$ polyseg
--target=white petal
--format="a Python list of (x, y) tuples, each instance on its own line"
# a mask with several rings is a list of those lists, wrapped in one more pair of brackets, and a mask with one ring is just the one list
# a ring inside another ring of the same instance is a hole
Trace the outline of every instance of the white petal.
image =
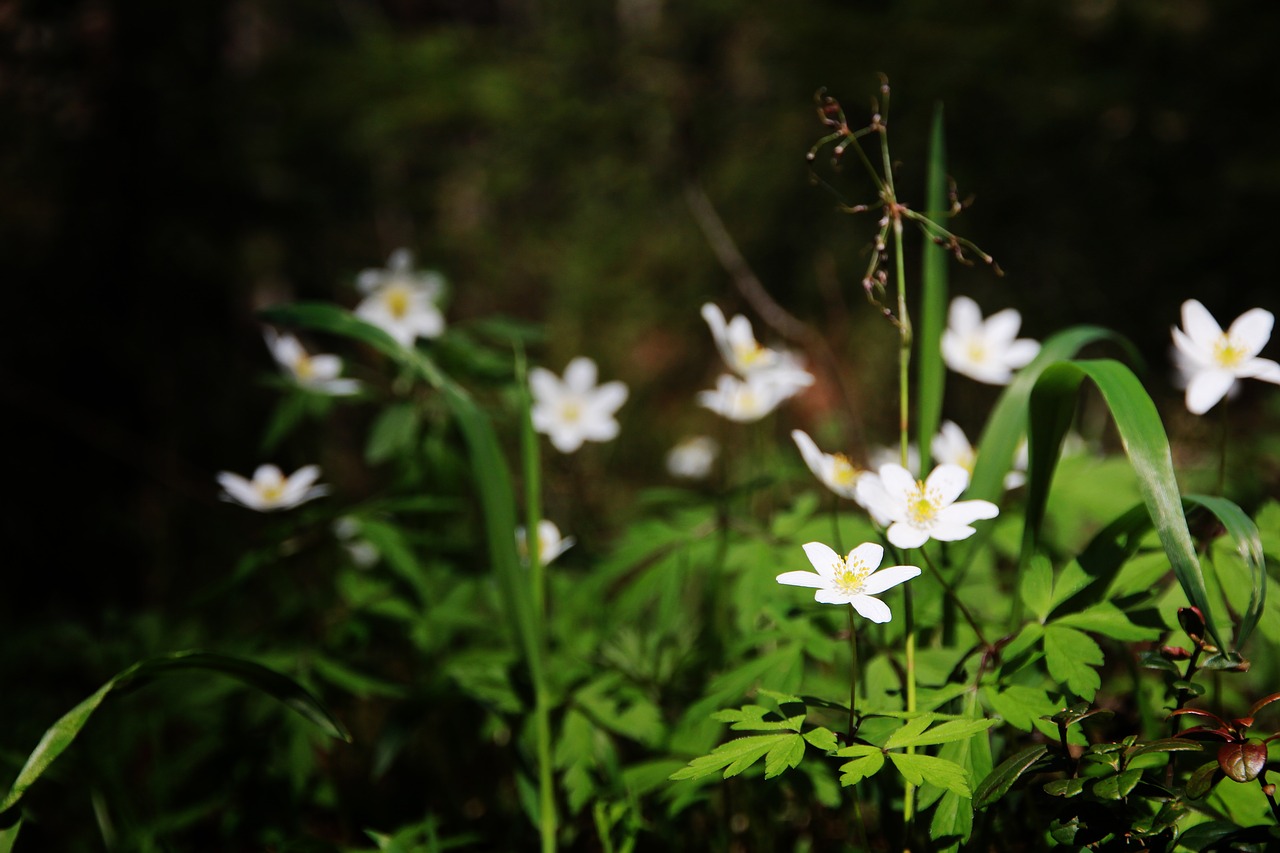
[(999, 515), (999, 509), (997, 505), (985, 500), (974, 499), (955, 503), (940, 510), (936, 516), (938, 523), (942, 523), (968, 525), (974, 521), (994, 518)]
[(340, 374), (342, 367), (342, 361), (338, 356), (330, 354), (319, 354), (313, 356), (309, 359), (313, 374), (313, 380), (323, 381), (335, 378)]
[(580, 448), (584, 440), (582, 434), (576, 429), (553, 426), (547, 433), (551, 442), (556, 449), (563, 453), (572, 453)]
[(620, 427), (617, 421), (608, 415), (599, 415), (592, 417), (585, 417), (580, 422), (578, 427), (583, 439), (598, 442), (606, 442), (614, 440), (620, 432)]
[(888, 528), (886, 535), (891, 544), (899, 548), (908, 549), (920, 547), (931, 538), (926, 531), (902, 522), (895, 522)]
[(1270, 359), (1254, 358), (1242, 365), (1236, 370), (1241, 377), (1261, 379), (1261, 380), (1280, 384), (1280, 364)]
[(1210, 350), (1222, 335), (1221, 327), (1209, 312), (1199, 301), (1192, 299), (1184, 302), (1181, 308), (1182, 328), (1198, 348)]
[(867, 595), (859, 595), (853, 597), (849, 602), (860, 615), (875, 623), (888, 623), (892, 617), (891, 611), (887, 604), (880, 600)]
[(860, 562), (869, 569), (874, 570), (879, 566), (883, 558), (884, 548), (876, 543), (868, 542), (860, 545), (851, 550), (847, 559), (848, 563)]
[(304, 489), (310, 486), (320, 475), (320, 467), (314, 464), (305, 466), (299, 469), (292, 475), (288, 479), (290, 487), (298, 486)]
[(875, 595), (920, 575), (921, 569), (914, 566), (894, 566), (885, 568), (868, 576), (863, 585), (862, 591), (866, 595)]
[(825, 454), (822, 453), (813, 441), (805, 432), (797, 429), (791, 432), (791, 436), (801, 453), (802, 457), (810, 471), (822, 481), (825, 467), (824, 460)]
[(989, 345), (1005, 349), (1016, 337), (1021, 325), (1021, 315), (1016, 309), (1008, 308), (991, 315), (984, 324), (984, 335)]
[(961, 541), (973, 535), (976, 531), (973, 527), (944, 519), (938, 517), (930, 531), (930, 537), (938, 541)]
[(217, 474), (216, 480), (226, 493), (225, 497), (250, 508), (259, 509), (262, 505), (257, 491), (247, 479), (235, 473), (225, 471)]
[(776, 581), (781, 584), (810, 588), (825, 588), (829, 586), (830, 580), (816, 573), (804, 571), (790, 571), (777, 576)]
[(413, 261), (413, 256), (410, 250), (402, 247), (394, 250), (388, 258), (387, 269), (394, 272), (403, 272), (411, 269)]
[(924, 483), (926, 491), (936, 493), (938, 497), (938, 501), (944, 506), (950, 503), (960, 496), (969, 486), (969, 472), (958, 465), (943, 464), (935, 468)]
[(1223, 398), (1235, 383), (1236, 377), (1231, 371), (1218, 369), (1199, 370), (1190, 380), (1187, 387), (1185, 401), (1189, 411), (1197, 415), (1205, 413)]
[(361, 271), (357, 277), (356, 284), (358, 291), (364, 294), (370, 294), (382, 286), (386, 278), (385, 270), (380, 269), (369, 268)]
[(893, 512), (894, 504), (885, 490), (878, 474), (868, 472), (859, 477), (855, 487), (854, 500), (871, 514), (878, 524), (887, 524), (889, 515)]
[(965, 296), (957, 296), (951, 302), (948, 314), (948, 327), (962, 335), (966, 335), (978, 329), (982, 324), (982, 316), (980, 308), (974, 300)]
[(1229, 330), (1230, 337), (1244, 344), (1246, 357), (1252, 357), (1262, 350), (1270, 338), (1274, 322), (1274, 314), (1261, 308), (1254, 308), (1244, 313), (1233, 322)]
[(841, 559), (835, 551), (825, 544), (818, 542), (811, 542), (803, 545), (803, 549), (817, 572), (825, 578), (834, 578)]
[(604, 384), (595, 389), (590, 398), (589, 404), (591, 408), (599, 411), (606, 412), (611, 415), (619, 409), (627, 400), (629, 391), (625, 383), (616, 380)]
[(570, 361), (565, 370), (564, 377), (564, 384), (572, 391), (585, 395), (595, 387), (597, 379), (597, 366), (593, 360), (584, 356), (579, 356)]
[(849, 593), (833, 588), (824, 588), (816, 590), (814, 595), (815, 601), (822, 603), (841, 605), (850, 603), (854, 596)]
[(541, 367), (533, 367), (529, 372), (529, 379), (531, 392), (535, 401), (549, 405), (560, 399), (562, 393), (560, 380), (550, 371)]
[(1004, 363), (1012, 368), (1020, 368), (1026, 366), (1038, 355), (1041, 345), (1036, 341), (1029, 339), (1018, 339), (1011, 343), (1004, 356)]
[(905, 501), (908, 495), (916, 488), (917, 480), (907, 469), (898, 464), (891, 463), (880, 466), (879, 477), (885, 492), (891, 500), (900, 501)]
[(256, 468), (252, 479), (255, 484), (267, 483), (270, 484), (277, 484), (282, 482), (285, 478), (280, 468), (273, 464), (263, 464)]
[(338, 378), (315, 383), (313, 387), (318, 391), (333, 396), (349, 396), (357, 394), (361, 391), (361, 384), (358, 380), (352, 379)]

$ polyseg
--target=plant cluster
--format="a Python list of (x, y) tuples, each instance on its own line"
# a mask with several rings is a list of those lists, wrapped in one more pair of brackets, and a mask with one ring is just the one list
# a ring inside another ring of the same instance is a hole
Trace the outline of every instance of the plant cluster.
[[(1039, 343), (1020, 337), (1021, 315), (1010, 307), (986, 317), (974, 299), (948, 294), (946, 260), (995, 262), (950, 226), (960, 207), (944, 176), (941, 114), (936, 115), (923, 213), (901, 201), (890, 151), (886, 85), (869, 126), (853, 129), (837, 101), (820, 96), (819, 117), (830, 132), (809, 152), (812, 165), (832, 145), (830, 186), (852, 152), (868, 174), (877, 200), (842, 209), (880, 216), (862, 290), (898, 333), (898, 433), (893, 449), (826, 452), (830, 432), (787, 429), (785, 404), (827, 379), (796, 351), (761, 343), (749, 319), (708, 303), (701, 311), (725, 371), (695, 401), (718, 419), (719, 438), (689, 436), (666, 456), (667, 475), (690, 486), (653, 488), (609, 545), (587, 527), (566, 536), (608, 481), (606, 452), (633, 391), (581, 355), (557, 372), (527, 363), (540, 331), (500, 317), (446, 324), (446, 279), (417, 269), (406, 249), (356, 277), (359, 305), (287, 304), (264, 310), (267, 346), (285, 381), (263, 452), (295, 459), (294, 474), (265, 462), (251, 476), (217, 474), (225, 501), (276, 518), (224, 594), (232, 598), (301, 553), (324, 554), (311, 651), (288, 675), (241, 658), (185, 651), (126, 669), (48, 730), (0, 805), (0, 850), (15, 845), (24, 796), (111, 695), (177, 669), (221, 671), (284, 701), (344, 744), (315, 742), (301, 768), (319, 783), (307, 806), (340, 815), (343, 828), (311, 832), (307, 844), (332, 850), (557, 849), (1160, 850), (1271, 849), (1280, 842), (1280, 812), (1268, 774), (1271, 735), (1251, 733), (1273, 705), (1280, 618), (1267, 567), (1280, 547), (1280, 503), (1268, 502), (1250, 514), (1226, 497), (1225, 464), (1209, 493), (1184, 490), (1158, 409), (1132, 366), (1117, 358), (1079, 358), (1085, 347), (1111, 347), (1133, 363), (1132, 347), (1102, 326), (1069, 327)], [(1274, 317), (1254, 308), (1224, 330), (1198, 301), (1188, 300), (1172, 339), (1191, 414), (1222, 410), (1242, 378), (1280, 384), (1280, 365), (1261, 357)], [(373, 412), (362, 455), (382, 484), (362, 494), (356, 477), (302, 457), (296, 439), (348, 407)], [(947, 372), (1001, 389), (975, 446), (944, 413)], [(416, 788), (415, 812), (370, 823), (339, 792), (384, 784)], [(1107, 456), (1071, 431), (1087, 379), (1124, 452)], [(909, 224), (925, 236), (919, 288), (910, 287), (904, 258)], [(316, 354), (288, 328), (331, 342), (346, 355)]]

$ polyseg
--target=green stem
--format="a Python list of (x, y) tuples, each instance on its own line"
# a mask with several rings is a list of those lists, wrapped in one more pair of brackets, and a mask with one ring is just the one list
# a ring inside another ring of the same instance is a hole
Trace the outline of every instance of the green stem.
[(1217, 495), (1224, 495), (1225, 491), (1226, 467), (1228, 440), (1228, 410), (1229, 402), (1225, 397), (1221, 404), (1220, 429), (1220, 445), (1217, 490)]
[(920, 552), (935, 578), (942, 587), (948, 599), (961, 613), (983, 646), (987, 648), (992, 647), (986, 639), (980, 625), (953, 588), (946, 580), (929, 555), (926, 549), (922, 547)]
[[(848, 607), (850, 653), (851, 657), (850, 672), (850, 691), (847, 745), (852, 743), (856, 730), (857, 683), (859, 676), (859, 659), (853, 607)], [(856, 786), (851, 789), (854, 812), (854, 823), (859, 849), (869, 851), (870, 849), (860, 802)]]

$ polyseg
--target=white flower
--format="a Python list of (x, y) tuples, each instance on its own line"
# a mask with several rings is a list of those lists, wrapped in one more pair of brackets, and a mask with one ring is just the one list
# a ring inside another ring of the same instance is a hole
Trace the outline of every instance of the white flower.
[(942, 541), (959, 541), (976, 532), (970, 525), (975, 520), (994, 518), (998, 513), (998, 507), (984, 500), (955, 501), (969, 484), (969, 473), (958, 465), (944, 464), (937, 466), (925, 481), (919, 481), (910, 472), (898, 465), (888, 464), (880, 467), (878, 479), (863, 478), (858, 484), (859, 496), (871, 512), (889, 520), (887, 538), (895, 547), (916, 549), (931, 539)]
[(342, 396), (358, 393), (361, 385), (357, 380), (339, 377), (342, 367), (341, 361), (337, 356), (329, 354), (309, 355), (295, 336), (287, 333), (280, 334), (268, 328), (263, 331), (266, 342), (273, 357), (283, 370), (301, 387), (323, 394)]
[[(548, 565), (575, 543), (575, 539), (571, 537), (562, 538), (558, 527), (551, 521), (544, 519), (539, 521), (537, 529), (538, 535), (539, 563), (544, 566)], [(517, 548), (521, 559), (527, 564), (528, 560), (527, 529), (523, 526), (519, 526), (516, 531)]]
[(293, 508), (304, 502), (328, 493), (329, 487), (322, 485), (313, 485), (321, 470), (315, 465), (305, 466), (286, 478), (276, 465), (265, 464), (257, 468), (251, 481), (232, 472), (219, 472), (217, 480), (224, 490), (220, 498), (262, 512)]
[(587, 357), (577, 357), (566, 366), (563, 382), (545, 368), (537, 367), (530, 370), (529, 377), (533, 400), (532, 419), (534, 427), (538, 432), (548, 435), (553, 445), (564, 454), (574, 452), (586, 441), (607, 442), (617, 437), (620, 427), (613, 416), (628, 398), (628, 386), (617, 380), (596, 387), (597, 365)]
[(1186, 406), (1190, 412), (1197, 415), (1207, 412), (1235, 387), (1239, 378), (1255, 378), (1280, 384), (1280, 364), (1272, 360), (1257, 357), (1270, 338), (1274, 320), (1273, 313), (1260, 308), (1251, 309), (1238, 317), (1225, 333), (1204, 306), (1196, 300), (1187, 300), (1181, 305), (1182, 329), (1174, 327), (1172, 331), (1179, 369), (1186, 383)]
[(948, 316), (948, 327), (942, 335), (941, 350), (944, 361), (950, 369), (979, 381), (999, 385), (1008, 384), (1012, 377), (1012, 371), (1027, 364), (1038, 354), (1040, 344), (1030, 339), (1015, 339), (1021, 324), (1020, 313), (1011, 308), (998, 312), (984, 321), (979, 306), (971, 298), (960, 296), (952, 300)]
[[(942, 423), (939, 432), (931, 441), (931, 453), (935, 463), (959, 465), (972, 475), (978, 455), (960, 426), (949, 420)], [(1016, 452), (1012, 470), (1006, 473), (1004, 480), (1004, 487), (1009, 490), (1025, 484), (1025, 472), (1028, 465), (1027, 445), (1025, 437), (1019, 444)]]
[(754, 372), (767, 371), (780, 365), (781, 354), (777, 351), (760, 345), (756, 340), (749, 320), (744, 315), (735, 315), (727, 324), (722, 309), (711, 303), (705, 303), (700, 312), (710, 328), (715, 343), (727, 366), (742, 377), (747, 377)]
[(806, 433), (800, 430), (792, 430), (791, 435), (810, 471), (830, 490), (839, 496), (848, 499), (856, 499), (856, 483), (867, 472), (853, 464), (844, 454), (838, 453), (832, 454), (824, 453)]
[(371, 324), (383, 329), (403, 346), (411, 346), (418, 337), (433, 338), (443, 334), (445, 323), (437, 303), (444, 289), (442, 276), (434, 272), (416, 273), (412, 268), (412, 255), (405, 248), (392, 252), (386, 269), (365, 269), (357, 277), (357, 288), (367, 295), (356, 308), (355, 314)]
[(732, 421), (746, 423), (757, 421), (774, 410), (780, 403), (791, 395), (787, 386), (769, 381), (767, 374), (744, 380), (730, 374), (723, 374), (718, 377), (715, 390), (700, 391), (696, 397), (700, 405)]
[(849, 604), (862, 616), (874, 622), (883, 623), (890, 621), (893, 616), (888, 606), (874, 596), (921, 574), (921, 570), (914, 566), (894, 566), (875, 571), (882, 561), (884, 548), (874, 543), (865, 543), (853, 549), (846, 558), (840, 557), (834, 550), (822, 543), (810, 542), (803, 547), (816, 572), (792, 571), (777, 576), (776, 580), (781, 584), (815, 588), (815, 601), (832, 604)]
[(368, 569), (376, 565), (381, 556), (377, 546), (362, 536), (362, 529), (360, 521), (352, 516), (342, 516), (333, 522), (332, 529), (357, 568)]
[(709, 475), (719, 452), (719, 444), (713, 439), (706, 436), (697, 436), (683, 439), (667, 453), (665, 461), (667, 470), (672, 476), (685, 479), (704, 479)]
[[(876, 471), (885, 464), (899, 464), (901, 459), (901, 451), (900, 446), (879, 445), (871, 448), (868, 455), (869, 463), (869, 470)], [(915, 443), (911, 442), (908, 447), (906, 468), (914, 474), (918, 474), (920, 467), (920, 454), (919, 449)]]

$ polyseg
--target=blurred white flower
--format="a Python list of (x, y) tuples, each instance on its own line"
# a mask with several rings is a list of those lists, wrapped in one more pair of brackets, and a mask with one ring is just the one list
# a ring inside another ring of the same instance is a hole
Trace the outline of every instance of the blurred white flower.
[(890, 523), (886, 534), (890, 543), (900, 548), (917, 548), (930, 539), (942, 541), (957, 541), (967, 538), (976, 531), (969, 525), (976, 520), (993, 518), (999, 513), (996, 505), (984, 500), (955, 501), (968, 486), (970, 474), (958, 465), (944, 464), (937, 466), (925, 481), (919, 481), (910, 472), (898, 465), (889, 464), (881, 467), (877, 479), (864, 478), (858, 483), (859, 496), (872, 513), (888, 519)]
[[(899, 446), (880, 445), (871, 448), (868, 454), (868, 466), (870, 471), (874, 472), (884, 465), (889, 464), (901, 464), (901, 450)], [(920, 452), (916, 444), (913, 442), (908, 445), (907, 460), (907, 469), (914, 475), (918, 475), (920, 468)]]
[(984, 321), (979, 306), (971, 298), (960, 296), (952, 300), (948, 316), (948, 327), (942, 335), (941, 350), (944, 361), (950, 369), (984, 383), (1002, 385), (1011, 381), (1013, 370), (1025, 366), (1038, 354), (1040, 346), (1035, 340), (1016, 338), (1022, 321), (1019, 312), (1011, 308), (995, 313)]
[(309, 355), (296, 337), (288, 333), (277, 333), (274, 329), (266, 328), (264, 334), (267, 345), (273, 357), (283, 370), (301, 387), (323, 394), (342, 396), (358, 393), (361, 385), (356, 379), (340, 378), (342, 363), (340, 357), (329, 354)]
[(263, 512), (293, 508), (306, 501), (327, 494), (330, 489), (325, 485), (313, 485), (321, 472), (317, 465), (305, 466), (286, 478), (276, 465), (265, 464), (256, 468), (252, 481), (234, 473), (225, 471), (217, 474), (217, 480), (224, 490), (221, 499), (240, 504), (251, 509)]
[(744, 380), (730, 374), (722, 374), (718, 377), (715, 390), (698, 391), (697, 400), (700, 405), (732, 421), (746, 423), (757, 421), (774, 410), (780, 403), (794, 393), (790, 386), (773, 382), (767, 372)]
[(1172, 333), (1177, 355), (1175, 361), (1186, 387), (1185, 403), (1190, 412), (1197, 415), (1205, 413), (1236, 387), (1238, 379), (1253, 378), (1280, 384), (1280, 364), (1272, 360), (1256, 357), (1269, 340), (1274, 322), (1274, 314), (1261, 308), (1251, 309), (1238, 317), (1225, 333), (1202, 304), (1196, 300), (1187, 300), (1181, 305), (1182, 328), (1173, 328)]
[(778, 366), (781, 359), (780, 352), (760, 345), (756, 340), (749, 320), (744, 315), (736, 315), (727, 323), (721, 309), (712, 303), (705, 303), (700, 312), (710, 328), (715, 343), (727, 366), (744, 378), (754, 372), (770, 370)]
[[(539, 563), (544, 566), (549, 564), (575, 544), (576, 540), (572, 537), (562, 537), (558, 527), (551, 521), (544, 519), (539, 521), (537, 529), (538, 537)], [(526, 526), (519, 526), (516, 531), (517, 548), (522, 561), (527, 565), (529, 561)]]
[(390, 256), (387, 269), (365, 269), (357, 276), (357, 288), (366, 295), (355, 310), (355, 314), (371, 324), (383, 329), (403, 346), (411, 346), (417, 338), (435, 338), (443, 333), (446, 324), (437, 304), (444, 290), (444, 278), (435, 272), (415, 272), (412, 268), (412, 255), (407, 249), (398, 249)]
[(681, 441), (667, 453), (665, 461), (667, 470), (672, 476), (685, 479), (705, 479), (710, 473), (719, 452), (719, 444), (713, 439), (706, 436), (693, 436)]
[(832, 604), (849, 604), (862, 616), (876, 623), (889, 622), (893, 615), (885, 603), (874, 596), (919, 575), (922, 571), (916, 566), (893, 566), (876, 571), (882, 561), (884, 548), (874, 543), (865, 543), (855, 548), (844, 559), (826, 544), (811, 541), (803, 547), (815, 571), (790, 571), (776, 577), (778, 583), (815, 589), (815, 601)]
[(867, 472), (853, 464), (844, 454), (839, 453), (831, 454), (822, 452), (813, 440), (802, 430), (792, 430), (791, 435), (810, 471), (830, 490), (839, 496), (848, 499), (856, 499), (856, 483)]
[[(942, 422), (939, 433), (931, 440), (931, 453), (935, 464), (950, 464), (959, 465), (972, 475), (977, 459), (976, 449), (972, 446), (962, 429), (951, 420)], [(1017, 488), (1025, 483), (1025, 473), (1028, 463), (1026, 438), (1023, 438), (1018, 446), (1013, 463), (1013, 469), (1006, 473), (1003, 483), (1005, 489)]]
[(532, 419), (535, 430), (549, 436), (554, 447), (564, 453), (574, 452), (586, 441), (607, 442), (617, 437), (620, 428), (614, 416), (629, 396), (627, 386), (619, 381), (612, 381), (597, 387), (597, 365), (588, 357), (577, 357), (568, 363), (562, 381), (546, 368), (536, 367), (530, 370), (529, 378), (533, 399)]
[(368, 569), (374, 566), (379, 560), (381, 555), (377, 547), (372, 542), (362, 537), (363, 530), (358, 519), (352, 516), (342, 516), (333, 522), (332, 529), (357, 568)]

